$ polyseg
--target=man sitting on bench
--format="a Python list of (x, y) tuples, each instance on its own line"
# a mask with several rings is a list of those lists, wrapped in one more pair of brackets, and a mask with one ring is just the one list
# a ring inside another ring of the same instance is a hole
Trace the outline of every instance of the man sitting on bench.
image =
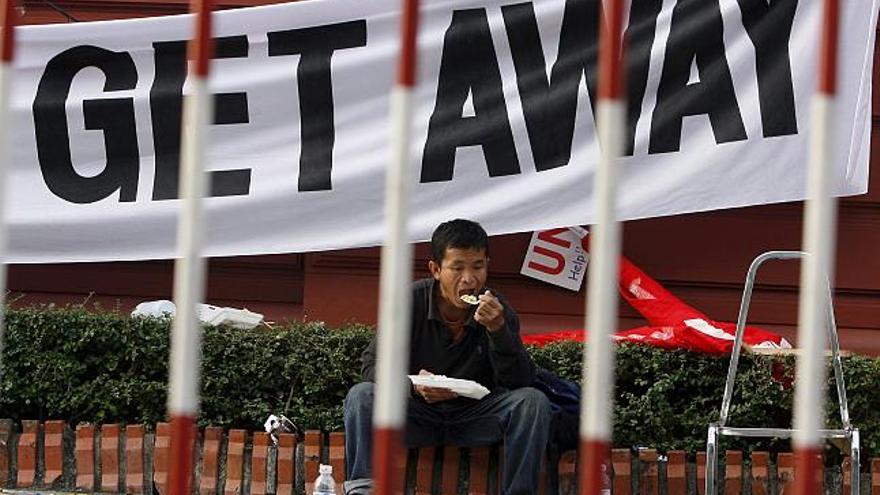
[[(427, 265), (433, 277), (416, 282), (413, 287), (409, 374), (434, 374), (477, 381), (492, 392), (479, 400), (460, 397), (448, 389), (414, 385), (408, 405), (405, 439), (408, 446), (453, 445), (486, 445), (504, 441), (502, 491), (504, 495), (537, 494), (540, 465), (545, 454), (551, 420), (549, 403), (545, 395), (530, 386), (535, 377), (535, 365), (522, 345), (517, 314), (502, 296), (485, 287), (489, 260), (487, 234), (478, 223), (459, 219), (440, 224), (432, 234), (432, 259)], [(371, 485), (372, 423), (376, 343), (375, 338), (362, 356), (363, 382), (352, 387), (345, 400), (346, 458), (346, 493), (369, 493)], [(465, 295), (477, 296), (478, 304), (471, 304), (461, 298)]]

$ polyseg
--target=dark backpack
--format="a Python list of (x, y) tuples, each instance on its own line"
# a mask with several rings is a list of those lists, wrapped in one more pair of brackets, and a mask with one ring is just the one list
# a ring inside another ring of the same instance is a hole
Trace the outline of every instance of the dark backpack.
[(573, 449), (578, 446), (581, 394), (580, 387), (576, 383), (559, 377), (548, 370), (538, 367), (532, 387), (537, 389), (546, 395), (549, 400), (553, 417), (551, 427), (550, 440), (562, 451)]

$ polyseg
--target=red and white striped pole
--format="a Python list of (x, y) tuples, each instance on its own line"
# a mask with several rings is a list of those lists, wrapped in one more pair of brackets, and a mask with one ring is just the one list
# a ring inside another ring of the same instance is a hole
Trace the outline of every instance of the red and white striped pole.
[(597, 130), (600, 147), (600, 158), (596, 171), (594, 186), (596, 220), (591, 229), (591, 265), (589, 270), (585, 328), (591, 333), (585, 351), (583, 378), (586, 392), (580, 425), (580, 494), (598, 495), (603, 487), (602, 464), (608, 461), (612, 434), (612, 413), (615, 358), (611, 338), (617, 323), (617, 286), (620, 245), (620, 224), (616, 220), (617, 158), (622, 154), (626, 125), (626, 109), (621, 38), (624, 10), (624, 0), (606, 0), (604, 6), (606, 11), (605, 22), (600, 21), (599, 92), (597, 106)]
[(4, 210), (6, 183), (8, 166), (11, 161), (11, 152), (9, 145), (11, 130), (9, 123), (9, 112), (11, 93), (11, 85), (15, 45), (15, 38), (14, 34), (16, 21), (15, 0), (0, 0), (0, 44), (0, 100), (0, 383), (4, 374), (5, 324), (6, 263), (1, 261), (5, 258), (7, 243), (7, 234)]
[(205, 261), (201, 254), (203, 228), (202, 201), (206, 187), (205, 182), (204, 161), (209, 120), (212, 115), (212, 99), (208, 89), (209, 62), (212, 57), (211, 20), (212, 0), (194, 0), (190, 8), (196, 12), (195, 38), (190, 43), (190, 93), (185, 97), (181, 151), (180, 192), (183, 208), (178, 223), (178, 257), (175, 264), (174, 295), (176, 310), (172, 332), (168, 408), (171, 423), (169, 489), (170, 495), (189, 495), (193, 460), (196, 418), (198, 414), (201, 352), (201, 328), (197, 317), (196, 304), (203, 302), (205, 282)]
[(418, 14), (418, 0), (404, 0), (401, 24), (401, 46), (396, 83), (391, 92), (391, 140), (392, 162), (386, 174), (385, 211), (387, 234), (382, 253), (380, 279), (380, 301), (376, 387), (373, 421), (373, 468), (374, 488), (376, 495), (391, 495), (402, 481), (394, 476), (397, 459), (403, 454), (402, 433), (405, 426), (408, 393), (409, 389), (406, 376), (408, 367), (411, 305), (412, 247), (408, 240), (409, 186), (411, 101), (416, 78)]
[(836, 202), (831, 189), (834, 175), (833, 130), (834, 103), (836, 88), (839, 18), (839, 0), (825, 0), (819, 66), (819, 86), (813, 100), (811, 141), (804, 223), (803, 247), (810, 255), (803, 260), (799, 304), (798, 341), (803, 353), (798, 357), (794, 415), (795, 495), (812, 495), (821, 492), (821, 477), (817, 474), (822, 468), (820, 458), (823, 446), (819, 431), (822, 427), (825, 392), (825, 366), (824, 351), (826, 344), (829, 305), (826, 300), (829, 293), (826, 285), (833, 280), (833, 265), (836, 236)]

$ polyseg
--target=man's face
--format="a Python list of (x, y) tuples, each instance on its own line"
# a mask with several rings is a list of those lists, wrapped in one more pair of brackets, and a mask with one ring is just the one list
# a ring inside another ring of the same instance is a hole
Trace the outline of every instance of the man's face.
[(470, 306), (459, 298), (465, 294), (478, 295), (478, 291), (483, 287), (486, 281), (488, 260), (485, 249), (475, 249), (447, 248), (440, 265), (433, 261), (428, 262), (433, 276), (439, 283), (441, 295), (447, 302), (456, 307), (464, 309)]

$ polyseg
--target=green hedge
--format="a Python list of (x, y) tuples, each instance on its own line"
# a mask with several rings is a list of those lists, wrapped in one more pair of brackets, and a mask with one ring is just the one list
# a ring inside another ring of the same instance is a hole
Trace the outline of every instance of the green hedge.
[[(165, 418), (169, 321), (152, 319), (132, 319), (116, 313), (98, 313), (77, 309), (12, 310), (7, 316), (7, 345), (4, 376), (0, 386), (0, 418), (153, 424)], [(341, 405), (347, 389), (359, 380), (360, 354), (373, 335), (370, 327), (355, 325), (331, 329), (318, 322), (244, 331), (225, 328), (204, 329), (201, 424), (258, 429), (270, 413), (284, 412), (302, 428), (340, 429)], [(618, 346), (614, 444), (621, 446), (645, 445), (662, 449), (703, 449), (707, 424), (717, 419), (728, 359), (634, 345)], [(730, 423), (740, 426), (785, 426), (791, 423), (792, 392), (772, 377), (773, 359), (744, 355), (741, 362)], [(858, 356), (847, 358), (844, 365), (853, 422), (861, 430), (864, 456), (880, 455), (880, 361)], [(558, 343), (530, 350), (537, 363), (567, 378), (580, 381), (582, 346), (574, 343)], [(785, 444), (753, 443), (728, 445), (732, 447), (786, 448)], [(837, 423), (836, 400), (828, 400), (829, 421)], [(793, 362), (777, 364), (790, 379)]]

